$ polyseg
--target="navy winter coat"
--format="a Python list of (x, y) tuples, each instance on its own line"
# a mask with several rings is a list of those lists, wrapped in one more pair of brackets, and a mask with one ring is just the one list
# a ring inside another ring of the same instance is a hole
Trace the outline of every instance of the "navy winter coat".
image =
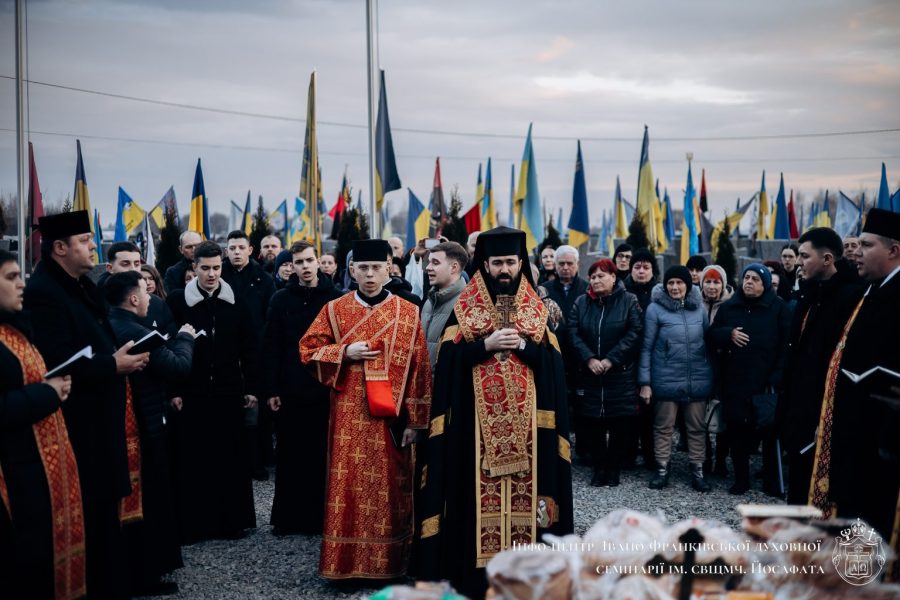
[[(641, 310), (636, 297), (625, 290), (623, 283), (618, 283), (609, 297), (593, 299), (586, 293), (576, 299), (566, 322), (570, 339), (580, 361), (581, 368), (575, 383), (576, 394), (582, 398), (582, 414), (591, 417), (613, 417), (634, 416), (638, 415), (638, 402), (636, 376), (636, 363), (638, 358), (643, 327)], [(587, 369), (587, 363), (591, 358), (611, 360), (613, 367), (604, 375), (595, 375)]]
[(644, 321), (644, 333), (638, 377), (638, 385), (651, 385), (654, 400), (671, 400), (682, 402), (706, 400), (713, 394), (713, 374), (708, 359), (704, 336), (709, 323), (706, 311), (703, 306), (699, 289), (693, 285), (683, 304), (671, 298), (666, 292), (662, 283), (652, 289), (650, 304), (647, 309)]

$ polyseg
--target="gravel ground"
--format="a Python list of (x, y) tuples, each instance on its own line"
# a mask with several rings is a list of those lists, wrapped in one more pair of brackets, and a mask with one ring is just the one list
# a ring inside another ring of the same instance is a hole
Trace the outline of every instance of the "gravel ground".
[[(268, 522), (274, 490), (274, 480), (254, 483), (258, 527), (243, 539), (236, 541), (208, 541), (183, 548), (185, 567), (173, 574), (180, 587), (180, 594), (168, 598), (211, 599), (288, 599), (365, 598), (377, 588), (341, 587), (319, 578), (317, 572), (320, 536), (273, 536)], [(575, 464), (573, 471), (574, 510), (576, 533), (582, 535), (598, 519), (612, 510), (626, 508), (653, 513), (661, 509), (670, 522), (693, 516), (719, 520), (739, 530), (740, 519), (733, 507), (739, 503), (779, 503), (756, 489), (740, 497), (729, 496), (727, 490), (731, 482), (712, 478), (713, 491), (703, 494), (691, 490), (686, 453), (673, 453), (673, 471), (668, 488), (657, 491), (647, 488), (650, 472), (640, 468), (622, 473), (622, 484), (616, 488), (590, 488), (591, 468)], [(754, 455), (751, 469), (759, 468), (759, 457)], [(761, 488), (761, 482), (755, 481), (755, 488)]]

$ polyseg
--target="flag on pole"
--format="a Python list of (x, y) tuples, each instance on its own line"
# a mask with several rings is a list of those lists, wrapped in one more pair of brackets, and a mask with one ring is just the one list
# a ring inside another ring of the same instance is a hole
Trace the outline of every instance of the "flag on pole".
[(765, 170), (763, 170), (761, 184), (758, 198), (758, 210), (756, 236), (756, 240), (763, 240), (770, 239), (766, 225), (766, 220), (769, 215), (769, 210), (768, 199), (765, 187)]
[[(229, 232), (241, 228), (243, 217), (243, 208), (232, 200), (230, 201)], [(152, 210), (150, 214), (152, 217)]]
[[(73, 198), (72, 211), (86, 210), (89, 216), (92, 214), (89, 195), (83, 162), (80, 140), (76, 140), (77, 157), (76, 170), (76, 178)], [(91, 227), (94, 227), (94, 222)]]
[(857, 233), (856, 232), (860, 217), (860, 208), (847, 196), (840, 190), (836, 206), (834, 224), (833, 228), (841, 238)]
[(524, 231), (526, 235), (526, 247), (529, 252), (535, 248), (540, 242), (544, 233), (542, 213), (531, 134), (533, 124), (529, 124), (525, 147), (521, 163), (518, 186), (515, 201), (516, 227)]
[(350, 206), (351, 202), (350, 191), (348, 186), (346, 169), (345, 169), (339, 194), (335, 204), (327, 214), (333, 221), (333, 225), (330, 239), (337, 240), (344, 214)]
[(386, 200), (383, 204), (381, 212), (382, 234), (382, 238), (387, 239), (394, 236), (390, 220), (389, 204)]
[(117, 242), (126, 241), (130, 232), (134, 230), (137, 226), (141, 224), (145, 215), (145, 211), (126, 193), (124, 189), (120, 186), (118, 189), (118, 197), (117, 214), (113, 241)]
[[(482, 201), (484, 194), (484, 184), (482, 178), (482, 165), (483, 164), (479, 163), (478, 167), (476, 187), (475, 198), (475, 202), (480, 208)], [(479, 216), (479, 222), (480, 220), (480, 214)]]
[(477, 202), (463, 214), (463, 220), (467, 233), (473, 233), (478, 231), (482, 231), (481, 214), (481, 210), (480, 203)]
[(206, 195), (201, 166), (201, 160), (198, 158), (193, 185), (192, 197), (190, 205), (190, 212), (188, 229), (199, 233), (204, 240), (209, 239), (210, 235), (208, 205), (208, 199)]
[(507, 226), (514, 229), (516, 225), (515, 220), (515, 211), (514, 206), (516, 182), (515, 177), (515, 167), (513, 163), (511, 166), (511, 174), (510, 187), (509, 202), (507, 218)]
[(665, 235), (669, 246), (673, 243), (675, 236), (674, 220), (672, 213), (671, 201), (666, 187), (664, 190), (664, 209)]
[(775, 205), (774, 234), (773, 239), (783, 240), (790, 239), (790, 226), (785, 195), (783, 173), (781, 173), (780, 178), (779, 189)]
[(26, 230), (26, 234), (30, 236), (30, 244), (28, 248), (30, 255), (28, 258), (30, 264), (34, 266), (40, 259), (40, 248), (42, 237), (38, 227), (40, 218), (44, 216), (41, 191), (37, 173), (33, 150), (33, 145), (29, 141), (29, 182), (28, 205), (28, 220), (29, 226)]
[(705, 178), (705, 168), (703, 168), (701, 172), (701, 184), (699, 202), (699, 209), (701, 213), (705, 213), (709, 211)]
[(293, 244), (294, 242), (307, 240), (309, 236), (306, 229), (308, 224), (304, 217), (306, 204), (301, 198), (296, 197), (294, 203), (294, 215), (290, 222), (289, 232), (290, 238), (289, 243)]
[(887, 180), (885, 163), (882, 163), (882, 170), (878, 196), (877, 198), (876, 207), (883, 210), (892, 211), (892, 197), (889, 191)]
[(429, 234), (432, 237), (438, 237), (447, 219), (447, 208), (445, 203), (441, 179), (439, 156), (436, 161), (433, 186), (429, 204), (431, 215), (431, 224)]
[(310, 82), (308, 90), (307, 116), (299, 197), (304, 200), (304, 210), (302, 218), (304, 222), (301, 232), (301, 239), (312, 243), (319, 252), (320, 248), (319, 224), (320, 220), (319, 210), (323, 197), (323, 191), (321, 185), (321, 168), (319, 163), (317, 135), (316, 110), (316, 74), (314, 70), (310, 77)]
[(165, 216), (167, 211), (173, 214), (176, 225), (180, 228), (180, 215), (178, 214), (174, 187), (171, 186), (154, 208), (149, 211), (149, 216), (160, 231), (165, 226)]
[(737, 231), (741, 221), (756, 197), (755, 195), (742, 206), (738, 206), (734, 212), (721, 221), (716, 224), (711, 233), (710, 238), (710, 242), (712, 259), (715, 261), (717, 257), (718, 247), (718, 241), (724, 230), (727, 221), (729, 231), (733, 234)]
[(275, 210), (268, 215), (269, 224), (272, 230), (283, 239), (287, 239), (289, 225), (287, 204), (287, 200), (285, 198), (277, 207)]
[(248, 190), (240, 222), (240, 224), (237, 229), (242, 230), (248, 237), (252, 231), (252, 221), (253, 217), (251, 199), (251, 191)]
[(397, 169), (390, 127), (387, 102), (384, 70), (380, 71), (380, 89), (375, 138), (375, 157), (376, 167), (375, 182), (376, 188), (375, 193), (376, 209), (381, 210), (385, 194), (401, 188), (401, 183)]
[(829, 192), (827, 189), (820, 209), (817, 211), (814, 225), (817, 227), (832, 227), (832, 222), (830, 214), (829, 197)]
[(97, 265), (103, 264), (102, 247), (103, 237), (99, 213), (96, 209), (93, 212), (92, 229), (93, 227), (93, 238), (95, 245), (94, 258)]
[(654, 188), (654, 181), (649, 156), (649, 139), (648, 128), (645, 124), (645, 129), (642, 144), (638, 180), (636, 209), (639, 217), (644, 223), (650, 245), (655, 252), (664, 252), (667, 247), (663, 232), (657, 228), (661, 222), (661, 218), (659, 206), (659, 201)]
[(573, 190), (572, 209), (568, 224), (568, 240), (570, 245), (577, 248), (590, 239), (589, 214), (582, 152), (579, 139), (577, 143), (577, 150)]
[(406, 237), (407, 237), (406, 243), (408, 247), (415, 247), (419, 240), (428, 237), (431, 217), (430, 213), (425, 206), (415, 195), (412, 190), (408, 188), (408, 216)]
[(791, 239), (797, 239), (799, 236), (799, 232), (794, 203), (793, 198), (793, 191), (791, 188), (790, 193), (790, 197), (787, 208), (789, 224), (789, 231)]
[(614, 232), (613, 234), (615, 238), (623, 239), (628, 236), (628, 223), (624, 201), (621, 195), (621, 189), (619, 176), (617, 174), (616, 183), (616, 187), (614, 200), (615, 218)]
[[(482, 231), (490, 230), (498, 226), (496, 207), (494, 201), (492, 183), (492, 173), (491, 158), (489, 157), (487, 162), (486, 173), (483, 192), (482, 196), (479, 196), (481, 210), (480, 221), (480, 226)], [(480, 174), (480, 165), (479, 167), (479, 176)]]
[(151, 265), (155, 265), (156, 259), (155, 244), (151, 229), (149, 212), (144, 217), (144, 225), (143, 232), (145, 240), (145, 264)]
[(683, 205), (683, 216), (681, 246), (680, 250), (681, 260), (681, 264), (686, 264), (689, 257), (698, 253), (699, 249), (698, 237), (697, 216), (695, 213), (695, 190), (693, 185), (691, 165), (689, 160), (686, 186)]

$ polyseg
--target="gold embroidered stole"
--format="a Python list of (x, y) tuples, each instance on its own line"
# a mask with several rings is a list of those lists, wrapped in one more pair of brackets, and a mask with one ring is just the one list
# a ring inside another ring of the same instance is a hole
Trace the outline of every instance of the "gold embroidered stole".
[[(56, 600), (64, 600), (86, 595), (85, 561), (85, 539), (81, 492), (76, 461), (69, 439), (62, 412), (58, 410), (32, 426), (34, 435), (47, 480), (50, 498), (52, 527), (54, 586)], [(18, 330), (4, 324), (0, 328), (0, 343), (4, 344), (19, 361), (25, 385), (42, 382), (47, 368), (41, 355)], [(0, 493), (14, 524), (16, 516), (11, 514), (6, 483), (0, 471)]]
[[(507, 354), (498, 352), (485, 361), (472, 367), (475, 404), (475, 478), (479, 483), (476, 493), (476, 567), (484, 567), (497, 552), (516, 544), (536, 542), (536, 471), (537, 395), (532, 370), (514, 353)], [(501, 327), (504, 320), (491, 298), (484, 280), (479, 271), (461, 294), (454, 309), (460, 328), (458, 339), (470, 342), (486, 337)], [(514, 326), (524, 338), (540, 344), (545, 334), (548, 315), (546, 307), (526, 280), (522, 277), (515, 298), (517, 309)]]
[(141, 469), (141, 454), (139, 430), (133, 403), (133, 397), (130, 380), (126, 377), (126, 403), (125, 424), (129, 478), (132, 490), (130, 495), (120, 500), (119, 511), (120, 524), (125, 524), (143, 520)]
[(849, 333), (865, 301), (865, 296), (858, 303), (844, 327), (842, 334), (829, 362), (817, 436), (813, 472), (808, 497), (808, 503), (820, 509), (826, 518), (835, 517), (837, 510), (837, 506), (829, 497), (831, 457), (831, 449), (834, 401), (837, 382), (840, 372), (840, 365)]
[[(391, 397), (394, 403), (395, 414), (399, 414), (405, 391), (409, 371), (411, 367), (419, 318), (417, 308), (393, 295), (386, 300), (370, 309), (365, 309), (367, 314), (360, 319), (351, 314), (357, 309), (362, 309), (354, 294), (348, 294), (327, 304), (326, 309), (333, 336), (338, 346), (342, 347), (360, 341), (367, 341), (371, 350), (382, 351), (377, 359), (363, 362), (364, 377), (366, 382), (389, 382), (391, 387)], [(319, 360), (321, 352), (328, 351), (329, 345), (313, 354), (313, 360)], [(349, 322), (354, 323), (344, 333), (340, 330)], [(341, 364), (334, 378), (335, 383), (343, 366)]]

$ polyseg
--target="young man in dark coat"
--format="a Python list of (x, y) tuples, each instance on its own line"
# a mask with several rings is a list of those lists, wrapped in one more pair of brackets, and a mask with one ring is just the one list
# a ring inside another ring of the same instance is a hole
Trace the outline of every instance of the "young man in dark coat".
[(832, 353), (852, 308), (864, 291), (855, 272), (842, 257), (842, 240), (836, 232), (829, 228), (815, 228), (807, 231), (799, 239), (799, 266), (803, 271), (803, 278), (800, 283), (797, 305), (792, 317), (784, 375), (784, 393), (779, 397), (778, 416), (778, 429), (789, 461), (788, 504), (807, 504), (808, 495), (815, 451), (815, 437), (820, 415), (826, 375)]
[(0, 492), (0, 578), (5, 598), (69, 599), (82, 596), (86, 591), (85, 582), (83, 512), (77, 467), (61, 408), (71, 392), (71, 378), (67, 376), (44, 378), (47, 368), (39, 352), (32, 344), (30, 322), (22, 310), (22, 295), (25, 285), (14, 254), (0, 249), (0, 473)]
[(107, 318), (107, 307), (102, 296), (86, 275), (94, 266), (95, 247), (87, 211), (75, 211), (40, 218), (39, 225), (42, 234), (41, 259), (29, 281), (24, 294), (25, 308), (30, 311), (34, 333), (34, 342), (49, 368), (59, 365), (86, 346), (91, 345), (94, 355), (90, 361), (82, 361), (71, 369), (72, 393), (62, 408), (78, 467), (83, 498), (88, 591), (97, 597), (114, 598), (127, 596), (119, 510), (120, 501), (131, 494), (125, 426), (125, 376), (143, 368), (149, 360), (149, 354), (128, 355), (129, 345), (116, 349), (115, 338)]
[[(150, 363), (146, 369), (129, 377), (131, 396), (139, 428), (143, 520), (127, 524), (123, 529), (128, 547), (129, 573), (133, 595), (157, 595), (177, 592), (178, 587), (175, 582), (161, 582), (161, 576), (183, 566), (171, 485), (170, 460), (167, 444), (166, 408), (168, 404), (166, 384), (187, 377), (191, 370), (194, 339), (194, 328), (186, 323), (168, 344), (162, 343), (150, 353)], [(146, 292), (146, 283), (138, 271), (129, 270), (111, 275), (105, 282), (104, 292), (110, 306), (109, 319), (119, 345), (140, 340), (152, 331), (141, 323), (147, 316), (151, 295)]]
[(244, 410), (257, 404), (259, 390), (257, 336), (249, 310), (244, 302), (221, 277), (223, 258), (222, 250), (215, 242), (200, 243), (195, 252), (194, 265), (197, 277), (184, 288), (168, 296), (167, 300), (178, 325), (191, 324), (198, 333), (195, 343), (191, 374), (185, 382), (175, 388), (181, 391), (172, 401), (179, 418), (176, 466), (179, 488), (177, 494), (183, 539), (190, 542), (213, 538), (240, 538), (246, 528), (256, 527), (252, 484), (245, 446)]
[(851, 519), (860, 518), (869, 523), (896, 550), (900, 549), (896, 520), (900, 474), (896, 467), (896, 441), (900, 425), (900, 415), (887, 397), (893, 395), (890, 390), (898, 385), (896, 377), (878, 371), (854, 384), (846, 372), (860, 375), (877, 366), (900, 373), (900, 354), (896, 347), (900, 332), (900, 214), (872, 208), (868, 213), (860, 240), (859, 274), (868, 285), (843, 329), (831, 361), (825, 388), (824, 403), (817, 442), (810, 502), (826, 512)]
[(774, 496), (782, 496), (778, 479), (775, 431), (758, 432), (752, 397), (779, 391), (781, 387), (786, 352), (790, 315), (786, 306), (773, 289), (769, 270), (758, 262), (745, 267), (741, 277), (742, 284), (735, 292), (733, 297), (721, 306), (707, 335), (710, 345), (723, 351), (719, 393), (731, 443), (735, 482), (728, 492), (737, 495), (743, 494), (750, 489), (749, 456), (758, 433), (763, 434), (763, 462), (764, 492)]
[[(230, 286), (236, 297), (242, 298), (250, 311), (251, 324), (257, 340), (257, 345), (261, 343), (263, 329), (270, 299), (275, 292), (274, 279), (252, 257), (254, 249), (250, 244), (248, 236), (241, 230), (236, 230), (229, 233), (227, 239), (226, 260), (222, 268), (222, 279)], [(273, 462), (272, 431), (271, 417), (266, 411), (266, 407), (254, 406), (246, 410), (247, 448), (253, 477), (258, 480), (267, 480), (269, 476), (264, 464)]]
[(299, 342), (323, 307), (330, 301), (341, 296), (330, 278), (319, 273), (315, 247), (305, 241), (293, 243), (290, 250), (294, 272), (284, 288), (272, 297), (263, 336), (262, 365), (268, 406), (273, 411), (277, 441), (275, 489), (270, 522), (275, 534), (321, 534), (325, 497), (326, 459), (330, 390), (316, 380), (300, 361)]

